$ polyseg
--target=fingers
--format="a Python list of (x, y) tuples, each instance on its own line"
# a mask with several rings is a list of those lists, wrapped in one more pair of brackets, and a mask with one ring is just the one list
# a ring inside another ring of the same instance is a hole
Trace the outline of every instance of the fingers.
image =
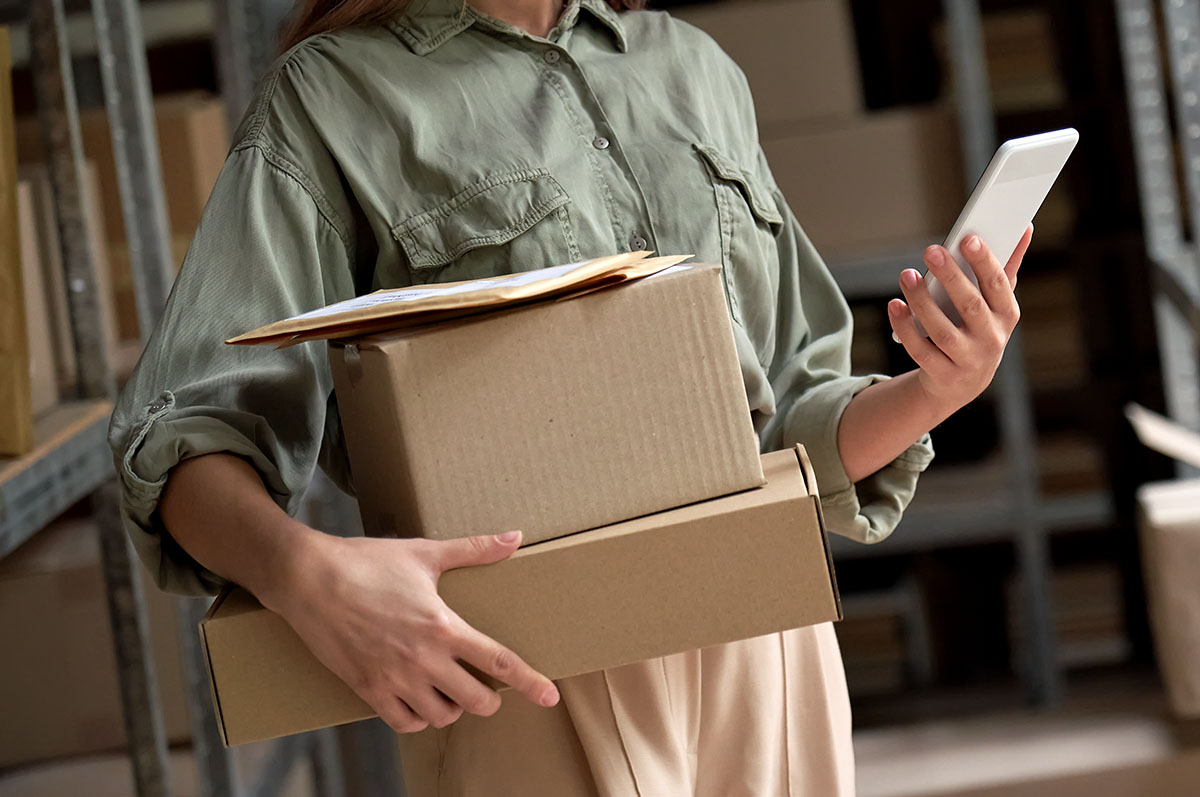
[(511, 531), (498, 535), (481, 535), (452, 540), (436, 541), (416, 541), (427, 554), (432, 568), (439, 574), (449, 569), (492, 563), (507, 557), (519, 547), (521, 536), (520, 531)]
[(1027, 228), (1016, 248), (1004, 268), (1011, 287), (1015, 289), (1017, 281), (1017, 274), (1026, 253), (1031, 243), (1034, 227), (1032, 222)]
[[(930, 246), (925, 251), (924, 259), (930, 271), (945, 291), (961, 317), (964, 326), (973, 331), (983, 328), (989, 308), (979, 290), (965, 271), (943, 246)], [(988, 279), (993, 270), (981, 251), (987, 251), (981, 246), (978, 236), (971, 235), (963, 243), (962, 248), (979, 280)], [(975, 268), (973, 258), (981, 263), (980, 268)], [(995, 264), (995, 272), (1000, 273), (999, 265)], [(972, 243), (976, 244), (976, 248), (970, 249)]]
[[(933, 344), (953, 360), (961, 339), (962, 334), (936, 303), (930, 294), (924, 279), (914, 269), (908, 269), (901, 273), (900, 282), (909, 309), (921, 323)], [(966, 280), (960, 273), (960, 279)]]
[(437, 728), (443, 728), (460, 718), (463, 713), (463, 709), (432, 686), (426, 685), (404, 694), (402, 699), (422, 720)]
[(559, 697), (557, 689), (550, 680), (536, 671), (509, 649), (472, 628), (467, 627), (458, 653), (458, 657), (502, 682), (511, 686), (533, 703), (546, 707), (555, 705)]
[(946, 365), (951, 365), (949, 358), (928, 339), (918, 331), (912, 312), (904, 302), (898, 299), (892, 299), (888, 305), (888, 313), (894, 333), (909, 355), (918, 366), (932, 372)]
[[(976, 235), (971, 235), (963, 242), (962, 250), (975, 273), (979, 283), (979, 292), (985, 305), (985, 309), (990, 309), (1007, 327), (1009, 331), (1015, 326), (1019, 317), (1019, 311), (1009, 275), (992, 254), (984, 242)], [(975, 318), (982, 322), (984, 314), (976, 314)], [(1028, 231), (1022, 240), (1028, 241)]]
[(490, 716), (498, 710), (501, 704), (501, 697), (496, 691), (482, 683), (456, 662), (437, 675), (433, 685), (442, 693), (465, 711), (478, 716)]
[(379, 701), (369, 701), (378, 712), (382, 720), (396, 733), (412, 733), (421, 731), (428, 727), (429, 723), (418, 715), (401, 699), (391, 694), (387, 694)]

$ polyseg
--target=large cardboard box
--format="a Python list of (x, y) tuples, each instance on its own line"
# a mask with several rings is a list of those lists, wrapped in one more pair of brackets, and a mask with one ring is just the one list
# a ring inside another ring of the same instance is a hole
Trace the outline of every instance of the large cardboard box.
[(806, 232), (828, 260), (920, 249), (943, 239), (966, 200), (955, 119), (949, 109), (930, 107), (886, 111), (827, 125), (812, 125), (764, 138), (762, 145), (778, 184)]
[[(1182, 718), (1200, 718), (1200, 551), (1200, 478), (1144, 484), (1138, 489), (1139, 525), (1147, 599), (1159, 667), (1172, 711)], [(1136, 405), (1130, 405), (1126, 412), (1140, 439), (1146, 446), (1200, 469), (1200, 436)]]
[[(123, 749), (125, 735), (96, 528), (89, 519), (68, 519), (48, 527), (0, 563), (0, 639), (5, 640), (0, 667), (0, 768), (38, 760)], [(158, 686), (162, 701), (165, 731), (170, 742), (182, 742), (190, 738), (174, 599), (158, 591), (146, 578), (145, 583)]]
[(779, 123), (853, 116), (863, 111), (861, 77), (849, 0), (729, 0), (672, 9), (671, 14), (708, 32), (744, 71), (753, 95), (760, 129), (765, 133)]
[(758, 486), (763, 478), (718, 266), (697, 264), (565, 300), (547, 301), (439, 324), (426, 325), (331, 346), (330, 355), (337, 397), (365, 530), (372, 536), (419, 536), (438, 540), (521, 528), (527, 544)]
[[(762, 456), (767, 484), (755, 489), (524, 547), (500, 563), (448, 571), (440, 577), (439, 591), (448, 606), (476, 628), (514, 650), (532, 666), (554, 679), (840, 618), (840, 604), (812, 470), (802, 447)], [(239, 744), (367, 718), (374, 713), (352, 690), (316, 660), (284, 620), (261, 606), (245, 591), (233, 590), (218, 597), (201, 626), (217, 712), (226, 744)]]

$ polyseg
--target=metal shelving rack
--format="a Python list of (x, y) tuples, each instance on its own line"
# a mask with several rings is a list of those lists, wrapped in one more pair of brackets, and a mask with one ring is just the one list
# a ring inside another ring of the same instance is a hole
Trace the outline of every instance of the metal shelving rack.
[[(1084, 528), (1109, 521), (1114, 513), (1111, 498), (1102, 493), (1043, 500), (1039, 494), (1038, 460), (1030, 391), (1024, 370), (1020, 327), (1010, 341), (992, 389), (1001, 439), (1001, 456), (993, 461), (935, 470), (924, 476), (916, 498), (893, 536), (878, 545), (864, 546), (842, 539), (833, 539), (833, 552), (839, 560), (914, 552), (986, 542), (1010, 541), (1015, 545), (1024, 621), (1029, 642), (1022, 675), (1032, 704), (1052, 705), (1062, 697), (1062, 675), (1056, 654), (1049, 584), (1048, 530)], [(942, 0), (953, 71), (953, 87), (968, 192), (984, 170), (996, 146), (995, 119), (990, 99), (978, 0)], [(876, 297), (895, 293), (897, 274), (923, 259), (921, 249), (916, 246), (857, 260), (831, 263), (831, 271), (847, 298)]]
[[(103, 569), (134, 781), (138, 797), (165, 797), (170, 793), (165, 735), (149, 642), (146, 604), (137, 563), (120, 522), (118, 493), (106, 432), (116, 386), (105, 345), (96, 290), (95, 266), (87, 247), (81, 201), (83, 158), (64, 0), (35, 0), (28, 4), (1, 3), (0, 12), (10, 21), (28, 12), (29, 54), (53, 190), (79, 371), (80, 400), (66, 403), (37, 421), (37, 448), (29, 456), (0, 462), (0, 557), (6, 556), (77, 502), (88, 497), (100, 531)], [(139, 6), (136, 0), (91, 0), (96, 45), (112, 138), (142, 331), (152, 330), (166, 298), (174, 275)], [(260, 766), (240, 779), (218, 733), (196, 626), (205, 609), (205, 600), (179, 599), (181, 653), (186, 671), (199, 794), (208, 797), (276, 795), (299, 761), (311, 762), (317, 797), (402, 795), (392, 734), (379, 721), (292, 737), (276, 742)], [(219, 0), (213, 7), (218, 30), (216, 50), (232, 120), (241, 115), (264, 55), (274, 49), (265, 30), (281, 18), (280, 2)], [(311, 496), (311, 509), (350, 526), (356, 521), (328, 495), (328, 486), (317, 485)]]
[[(1196, 244), (1200, 238), (1200, 2), (1196, 0), (1161, 0), (1161, 19), (1152, 0), (1115, 0), (1147, 253), (1153, 265), (1153, 304), (1168, 415), (1187, 428), (1200, 429), (1200, 247)], [(1185, 175), (1187, 217), (1185, 221), (1176, 167)], [(1178, 476), (1197, 476), (1195, 469), (1178, 464)], [(1159, 45), (1160, 22), (1166, 43), (1165, 59)], [(1170, 71), (1171, 89), (1168, 94), (1163, 67)]]

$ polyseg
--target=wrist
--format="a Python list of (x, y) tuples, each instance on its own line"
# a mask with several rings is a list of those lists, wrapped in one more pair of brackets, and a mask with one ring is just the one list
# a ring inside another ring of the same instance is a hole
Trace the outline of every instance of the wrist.
[(246, 585), (265, 607), (281, 615), (286, 614), (285, 608), (296, 596), (313, 592), (309, 587), (320, 582), (331, 558), (331, 550), (337, 538), (288, 517), (285, 527), (272, 537), (274, 547), (263, 559), (263, 564), (255, 578), (256, 583)]
[(920, 395), (920, 405), (926, 408), (928, 415), (928, 427), (932, 429), (967, 404), (971, 399), (962, 400), (951, 391), (939, 390), (937, 386), (932, 384), (928, 374), (919, 368), (911, 372), (915, 377), (914, 382)]

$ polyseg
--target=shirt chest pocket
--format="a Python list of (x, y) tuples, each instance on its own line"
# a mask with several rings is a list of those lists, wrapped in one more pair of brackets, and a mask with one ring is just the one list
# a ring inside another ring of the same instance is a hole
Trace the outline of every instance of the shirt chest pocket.
[(731, 313), (735, 321), (743, 326), (754, 343), (761, 362), (770, 357), (773, 348), (778, 284), (779, 257), (776, 237), (782, 229), (784, 221), (769, 190), (755, 175), (744, 169), (718, 148), (709, 144), (698, 143), (693, 145), (707, 171), (712, 186), (720, 237), (721, 257)]
[(407, 257), (412, 279), (415, 284), (475, 279), (573, 262), (581, 259), (568, 208), (571, 200), (559, 183), (544, 169), (531, 168), (505, 172), (482, 179), (429, 209), (405, 219), (392, 228), (392, 234)]

